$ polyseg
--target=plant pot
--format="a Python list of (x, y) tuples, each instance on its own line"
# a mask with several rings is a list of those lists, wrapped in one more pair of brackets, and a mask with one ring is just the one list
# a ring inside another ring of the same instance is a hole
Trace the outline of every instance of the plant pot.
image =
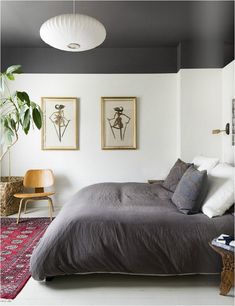
[(23, 177), (17, 177), (13, 176), (12, 178), (11, 176), (9, 181), (9, 177), (1, 177), (0, 184), (0, 216), (7, 216), (18, 212), (20, 199), (14, 198), (14, 194), (23, 192)]

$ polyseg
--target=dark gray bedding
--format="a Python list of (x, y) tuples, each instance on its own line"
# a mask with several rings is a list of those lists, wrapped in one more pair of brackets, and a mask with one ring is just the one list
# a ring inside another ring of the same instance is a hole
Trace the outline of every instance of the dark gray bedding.
[(176, 207), (171, 201), (172, 193), (163, 188), (160, 184), (130, 183), (103, 183), (87, 187), (78, 192), (67, 205), (65, 205), (59, 214), (49, 227), (31, 257), (30, 267), (33, 278), (42, 281), (45, 277), (69, 274), (92, 272), (111, 272), (145, 274), (176, 274), (199, 273), (219, 273), (221, 268), (220, 257), (207, 245), (210, 240), (222, 233), (233, 234), (233, 215), (228, 213), (221, 217), (210, 219), (202, 213), (194, 215), (185, 215), (178, 211)]

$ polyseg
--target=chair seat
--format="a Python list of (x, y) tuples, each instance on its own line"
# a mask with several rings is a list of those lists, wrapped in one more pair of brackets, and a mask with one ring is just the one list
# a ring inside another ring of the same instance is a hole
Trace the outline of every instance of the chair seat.
[(56, 193), (52, 192), (44, 192), (42, 193), (24, 193), (14, 194), (14, 197), (24, 199), (37, 198), (41, 198), (50, 196)]

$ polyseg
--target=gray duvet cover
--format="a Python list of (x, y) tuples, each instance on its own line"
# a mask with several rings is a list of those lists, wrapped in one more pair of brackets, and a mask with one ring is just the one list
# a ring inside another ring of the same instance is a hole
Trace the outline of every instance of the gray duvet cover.
[(185, 215), (179, 212), (171, 201), (172, 193), (163, 188), (160, 184), (130, 183), (103, 183), (86, 187), (77, 193), (63, 208), (57, 217), (49, 226), (40, 242), (34, 251), (31, 258), (30, 267), (33, 278), (37, 280), (42, 280), (46, 277), (78, 273), (97, 272), (110, 272), (144, 274), (165, 274), (210, 273), (219, 273), (221, 268), (220, 257), (209, 247), (208, 241), (222, 233), (233, 234), (233, 215), (228, 213), (223, 216), (210, 219), (202, 213), (194, 215)]

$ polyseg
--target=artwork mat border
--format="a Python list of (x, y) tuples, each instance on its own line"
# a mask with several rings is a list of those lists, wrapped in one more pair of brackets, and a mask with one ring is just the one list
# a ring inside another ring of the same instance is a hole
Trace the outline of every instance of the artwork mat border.
[[(131, 96), (106, 96), (102, 96), (101, 99), (101, 146), (102, 150), (136, 150), (137, 148), (137, 97)], [(133, 127), (133, 145), (131, 146), (106, 146), (105, 143), (105, 122), (104, 118), (105, 104), (106, 100), (132, 100), (133, 106), (133, 116), (134, 120)]]
[[(43, 121), (41, 135), (41, 148), (43, 151), (50, 150), (70, 150), (68, 151), (75, 150), (79, 150), (78, 139), (78, 98), (76, 97), (55, 97), (49, 96), (51, 97), (45, 96), (43, 97), (41, 97), (41, 106), (43, 113)], [(45, 143), (44, 138), (45, 133), (44, 114), (44, 107), (46, 103), (45, 100), (56, 100), (75, 100), (73, 101), (75, 104), (75, 129), (76, 127), (75, 134), (75, 147), (45, 147)]]

